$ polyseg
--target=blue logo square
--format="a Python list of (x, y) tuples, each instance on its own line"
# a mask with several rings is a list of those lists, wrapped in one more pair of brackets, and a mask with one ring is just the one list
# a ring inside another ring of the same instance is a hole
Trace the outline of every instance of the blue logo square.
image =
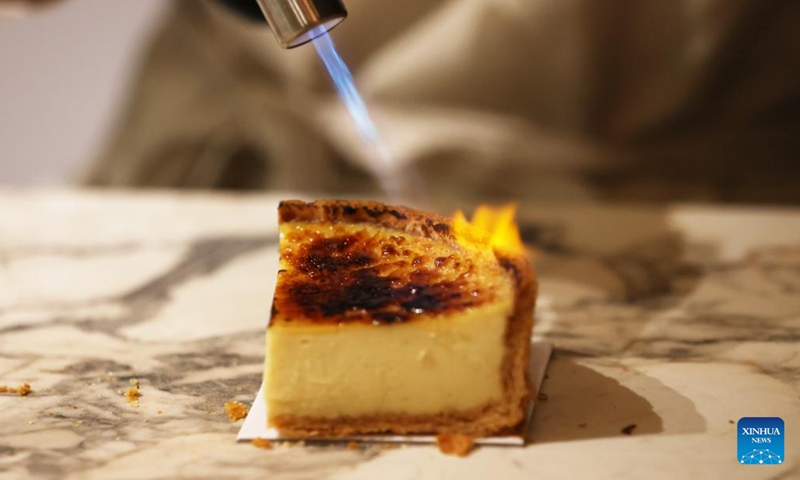
[(785, 455), (785, 438), (784, 421), (777, 417), (746, 417), (740, 419), (737, 424), (738, 438), (738, 460), (740, 464), (753, 465), (772, 465), (784, 463)]

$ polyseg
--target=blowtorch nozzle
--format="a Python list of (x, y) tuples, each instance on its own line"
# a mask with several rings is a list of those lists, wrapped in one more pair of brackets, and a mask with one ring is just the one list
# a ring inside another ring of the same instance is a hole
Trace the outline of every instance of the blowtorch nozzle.
[(341, 0), (256, 0), (265, 16), (279, 44), (285, 48), (293, 48), (299, 46), (328, 31), (343, 21), (347, 17), (347, 12)]

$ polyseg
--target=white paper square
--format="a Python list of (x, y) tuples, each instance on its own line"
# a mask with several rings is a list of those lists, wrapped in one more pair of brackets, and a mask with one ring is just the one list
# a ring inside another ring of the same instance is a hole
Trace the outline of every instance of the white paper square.
[[(263, 384), (258, 392), (255, 400), (237, 436), (237, 441), (248, 441), (258, 438), (274, 441), (290, 441), (299, 439), (281, 435), (277, 429), (267, 427), (267, 408), (263, 394)], [(376, 434), (347, 437), (327, 438), (314, 438), (315, 441), (350, 442), (351, 441), (385, 443), (435, 443), (437, 437), (430, 435), (392, 435)], [(549, 342), (533, 341), (532, 346), (530, 369), (530, 378), (536, 392), (540, 391), (552, 350), (552, 346)], [(526, 433), (530, 426), (534, 405), (532, 401), (525, 421), (517, 432), (507, 436), (500, 436), (477, 439), (476, 443), (480, 445), (524, 445)]]

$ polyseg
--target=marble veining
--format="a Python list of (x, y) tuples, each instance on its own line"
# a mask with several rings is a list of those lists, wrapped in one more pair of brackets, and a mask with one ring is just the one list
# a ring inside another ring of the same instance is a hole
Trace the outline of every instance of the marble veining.
[[(534, 336), (551, 341), (556, 348), (526, 448), (481, 448), (465, 460), (442, 456), (431, 446), (390, 450), (316, 445), (267, 451), (234, 442), (239, 425), (228, 422), (222, 407), (227, 400), (252, 401), (262, 373), (264, 332), (277, 270), (276, 202), (292, 194), (247, 196), (55, 191), (51, 192), (0, 192), (0, 384), (30, 383), (35, 391), (27, 397), (0, 394), (0, 478), (332, 478), (617, 478), (800, 478), (800, 216), (797, 210), (678, 205), (667, 208), (620, 206), (533, 205), (520, 210), (522, 236), (532, 245), (541, 286)], [(781, 416), (786, 423), (786, 461), (780, 466), (758, 467), (737, 465), (735, 421), (744, 416)], [(143, 395), (137, 404), (129, 404), (121, 393), (137, 378)]]

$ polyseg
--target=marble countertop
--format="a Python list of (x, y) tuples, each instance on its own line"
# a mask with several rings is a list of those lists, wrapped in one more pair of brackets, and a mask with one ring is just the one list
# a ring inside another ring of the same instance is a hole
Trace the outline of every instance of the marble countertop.
[[(0, 385), (30, 384), (35, 392), (26, 397), (0, 393), (0, 477), (77, 479), (176, 478), (368, 479), (453, 478), (682, 478), (771, 479), (800, 477), (800, 211), (684, 205), (667, 208), (543, 205), (521, 211), (524, 237), (536, 247), (541, 287), (534, 336), (553, 342), (555, 351), (526, 448), (481, 447), (465, 460), (440, 455), (434, 447), (420, 446), (390, 450), (316, 446), (265, 450), (234, 442), (240, 423), (230, 423), (222, 409), (226, 400), (252, 401), (262, 372), (263, 340), (277, 266), (276, 203), (281, 196), (248, 196), (65, 192), (39, 192), (0, 192)], [(786, 461), (780, 466), (743, 466), (736, 463), (736, 420), (748, 416), (782, 416), (786, 425)], [(137, 407), (122, 396), (131, 379), (139, 379), (142, 395)]]

